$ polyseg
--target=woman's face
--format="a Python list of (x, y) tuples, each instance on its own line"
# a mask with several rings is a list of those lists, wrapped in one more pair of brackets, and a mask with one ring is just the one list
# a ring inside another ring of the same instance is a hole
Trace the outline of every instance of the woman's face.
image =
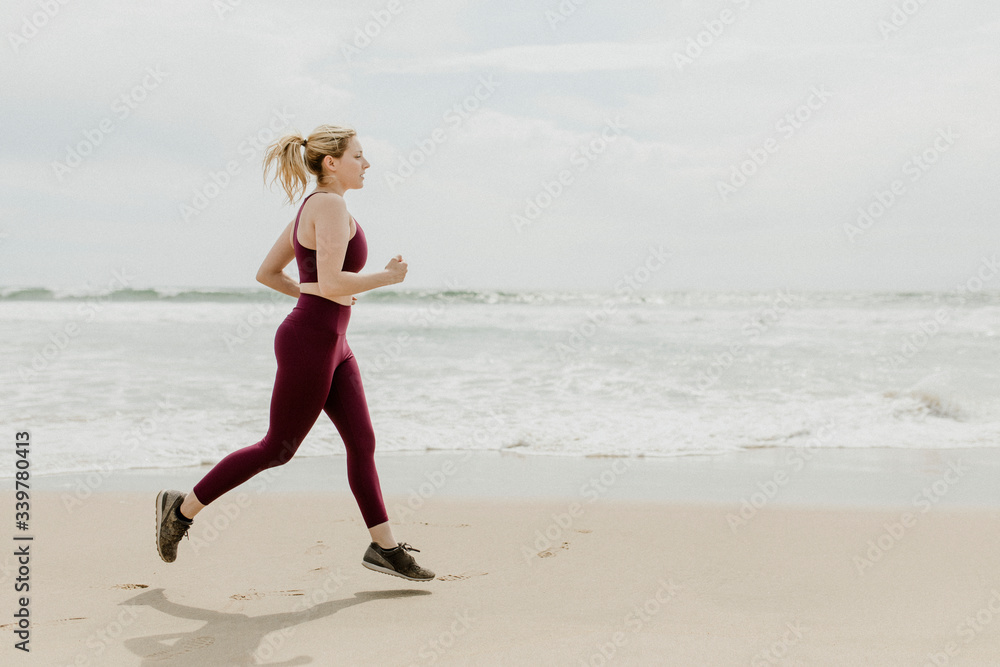
[(345, 189), (359, 189), (363, 187), (365, 171), (371, 165), (364, 157), (361, 145), (356, 136), (350, 138), (347, 148), (344, 153), (339, 159), (335, 159), (336, 168), (335, 172), (338, 180)]

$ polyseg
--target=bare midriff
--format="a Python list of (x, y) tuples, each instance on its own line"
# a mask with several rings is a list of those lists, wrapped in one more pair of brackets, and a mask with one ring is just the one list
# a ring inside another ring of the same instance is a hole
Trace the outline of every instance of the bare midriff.
[(328, 299), (345, 306), (352, 306), (353, 295), (340, 296), (334, 297), (325, 297), (319, 292), (319, 283), (300, 283), (300, 290), (301, 292), (323, 297)]

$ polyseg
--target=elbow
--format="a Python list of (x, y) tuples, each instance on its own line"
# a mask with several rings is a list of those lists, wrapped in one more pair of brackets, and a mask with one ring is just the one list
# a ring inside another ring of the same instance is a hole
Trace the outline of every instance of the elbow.
[(263, 268), (259, 269), (255, 277), (256, 281), (268, 287), (272, 287), (275, 283), (275, 278), (277, 274), (269, 271), (265, 271)]

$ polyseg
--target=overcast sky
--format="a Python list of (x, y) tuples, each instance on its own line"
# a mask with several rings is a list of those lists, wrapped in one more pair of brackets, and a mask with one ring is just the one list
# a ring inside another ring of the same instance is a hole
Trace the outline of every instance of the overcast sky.
[[(366, 270), (379, 270), (398, 252), (410, 266), (405, 288), (609, 290), (643, 265), (653, 267), (644, 289), (807, 289), (950, 290), (1000, 249), (997, 174), (1000, 151), (1000, 5), (993, 0), (922, 2), (915, 0), (733, 0), (621, 3), (576, 0), (490, 3), (422, 1), (252, 3), (227, 0), (160, 3), (9, 0), (0, 11), (3, 138), (0, 213), (0, 286), (100, 287), (124, 272), (131, 286), (257, 286), (253, 275), (275, 238), (296, 212), (278, 187), (264, 188), (260, 147), (291, 129), (307, 133), (321, 123), (355, 126), (371, 167), (364, 190), (348, 192), (348, 207), (365, 229), (370, 251)], [(661, 269), (652, 252), (670, 253)]]

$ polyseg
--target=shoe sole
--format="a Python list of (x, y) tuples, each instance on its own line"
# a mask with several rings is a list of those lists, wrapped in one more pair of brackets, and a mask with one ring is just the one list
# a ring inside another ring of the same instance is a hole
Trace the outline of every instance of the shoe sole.
[(161, 490), (158, 494), (156, 500), (156, 528), (155, 533), (157, 552), (161, 559), (165, 562), (170, 562), (164, 556), (160, 548), (161, 542), (160, 535), (162, 526), (164, 509), (163, 506), (165, 491)]
[(423, 579), (408, 577), (393, 570), (372, 564), (364, 560), (361, 565), (370, 570), (402, 578), (409, 581), (422, 582), (433, 581), (434, 577)]

